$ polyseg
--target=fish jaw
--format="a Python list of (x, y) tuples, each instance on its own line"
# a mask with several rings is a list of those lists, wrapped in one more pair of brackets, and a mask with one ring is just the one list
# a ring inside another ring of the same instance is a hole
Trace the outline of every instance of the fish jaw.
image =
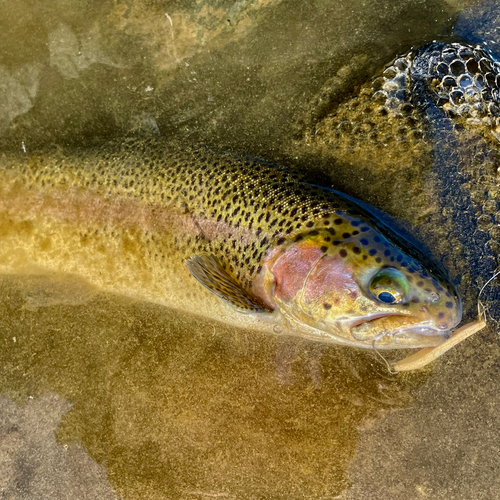
[(298, 332), (312, 339), (327, 342), (364, 348), (391, 349), (419, 348), (439, 346), (450, 337), (451, 331), (439, 330), (432, 326), (430, 321), (417, 322), (418, 318), (397, 314), (385, 314), (371, 315), (354, 319), (344, 319), (329, 323), (312, 321), (310, 317), (299, 313), (290, 314), (282, 310), (283, 315)]
[[(372, 323), (369, 328), (372, 332), (371, 336), (361, 337), (358, 327), (351, 328), (347, 322), (338, 322), (334, 327), (318, 324), (314, 326), (307, 323), (308, 319), (282, 313), (285, 321), (289, 326), (288, 333), (292, 335), (297, 335), (317, 341), (367, 349), (393, 350), (397, 349), (435, 347), (444, 343), (451, 335), (450, 331), (445, 332), (421, 325), (412, 324), (408, 327), (400, 326), (392, 331), (382, 330), (379, 335), (373, 335), (373, 322), (370, 318), (366, 318), (366, 323)], [(387, 315), (380, 318), (382, 321), (391, 316)]]
[(394, 345), (398, 348), (412, 348), (433, 347), (442, 344), (450, 335), (450, 330), (439, 329), (434, 326), (431, 317), (424, 318), (420, 322), (418, 317), (414, 316), (405, 316), (397, 314), (386, 314), (373, 317), (366, 317), (346, 325), (352, 337), (364, 343), (368, 343), (370, 347), (374, 345), (378, 348), (392, 349)]

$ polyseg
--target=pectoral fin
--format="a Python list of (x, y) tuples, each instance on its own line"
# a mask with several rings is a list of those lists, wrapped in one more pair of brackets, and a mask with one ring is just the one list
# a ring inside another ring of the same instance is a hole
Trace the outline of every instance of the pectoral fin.
[(246, 313), (257, 312), (271, 312), (272, 310), (256, 297), (242, 287), (240, 283), (225, 270), (218, 258), (213, 255), (208, 255), (204, 254), (193, 257), (185, 261), (186, 265), (193, 276), (204, 286), (214, 294), (236, 309)]

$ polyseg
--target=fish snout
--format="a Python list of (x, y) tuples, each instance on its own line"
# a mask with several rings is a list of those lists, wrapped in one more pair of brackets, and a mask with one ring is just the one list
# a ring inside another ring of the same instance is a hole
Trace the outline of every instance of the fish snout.
[(442, 332), (450, 331), (459, 324), (462, 318), (462, 313), (461, 302), (450, 297), (446, 297), (445, 300), (442, 300), (435, 304), (430, 303), (422, 306), (420, 310), (420, 316), (424, 322), (428, 324), (437, 331)]

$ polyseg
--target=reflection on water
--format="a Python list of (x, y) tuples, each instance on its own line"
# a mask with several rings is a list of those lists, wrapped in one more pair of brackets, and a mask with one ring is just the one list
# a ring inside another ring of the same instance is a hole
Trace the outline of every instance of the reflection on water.
[[(424, 373), (392, 376), (374, 353), (240, 331), (154, 306), (31, 278), (3, 277), (0, 283), (0, 456), (9, 458), (0, 462), (0, 486), (13, 498), (42, 495), (61, 498), (70, 491), (93, 498), (113, 498), (112, 488), (122, 499), (301, 498), (495, 498), (500, 488), (492, 467), (500, 458), (495, 433), (500, 425), (498, 343), (494, 332), (482, 332)], [(397, 53), (450, 33), (459, 10), (474, 2), (354, 1), (308, 3), (287, 1), (201, 2), (189, 8), (182, 2), (75, 2), (32, 4), (26, 1), (0, 5), (0, 133), (3, 146), (21, 151), (47, 142), (84, 143), (96, 137), (120, 136), (134, 129), (213, 144), (292, 163), (334, 181), (336, 186), (421, 226), (420, 235), (455, 275), (463, 275), (468, 265), (462, 247), (469, 245), (466, 234), (461, 241), (450, 221), (451, 210), (441, 204), (434, 173), (404, 157), (386, 163), (389, 170), (380, 171), (374, 162), (334, 162), (327, 151), (319, 154), (301, 142), (302, 132)], [(478, 286), (485, 276), (472, 273), (462, 281), (462, 292)], [(40, 454), (59, 466), (59, 476), (44, 466)]]

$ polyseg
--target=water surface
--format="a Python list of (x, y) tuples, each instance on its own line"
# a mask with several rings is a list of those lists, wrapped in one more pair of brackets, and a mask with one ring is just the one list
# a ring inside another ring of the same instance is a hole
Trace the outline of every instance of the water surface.
[[(0, 490), (6, 498), (43, 498), (212, 499), (354, 499), (375, 498), (492, 499), (500, 494), (498, 475), (500, 411), (499, 345), (494, 328), (484, 331), (423, 372), (392, 376), (375, 353), (235, 330), (153, 305), (48, 282), (41, 278), (2, 277), (0, 291)], [(476, 271), (466, 259), (467, 239), (437, 195), (430, 205), (428, 193), (439, 184), (436, 172), (421, 164), (396, 161), (388, 172), (370, 164), (338, 162), (327, 152), (314, 151), (303, 142), (304, 131), (397, 54), (433, 39), (450, 39), (460, 13), (475, 2), (366, 1), (302, 2), (280, 0), (200, 2), (189, 6), (183, 2), (110, 1), (92, 2), (68, 0), (35, 5), (27, 1), (0, 4), (0, 130), (2, 147), (22, 152), (46, 144), (82, 144), (132, 133), (157, 133), (189, 142), (200, 142), (285, 162), (403, 218), (460, 282), (470, 316), (487, 270)]]

